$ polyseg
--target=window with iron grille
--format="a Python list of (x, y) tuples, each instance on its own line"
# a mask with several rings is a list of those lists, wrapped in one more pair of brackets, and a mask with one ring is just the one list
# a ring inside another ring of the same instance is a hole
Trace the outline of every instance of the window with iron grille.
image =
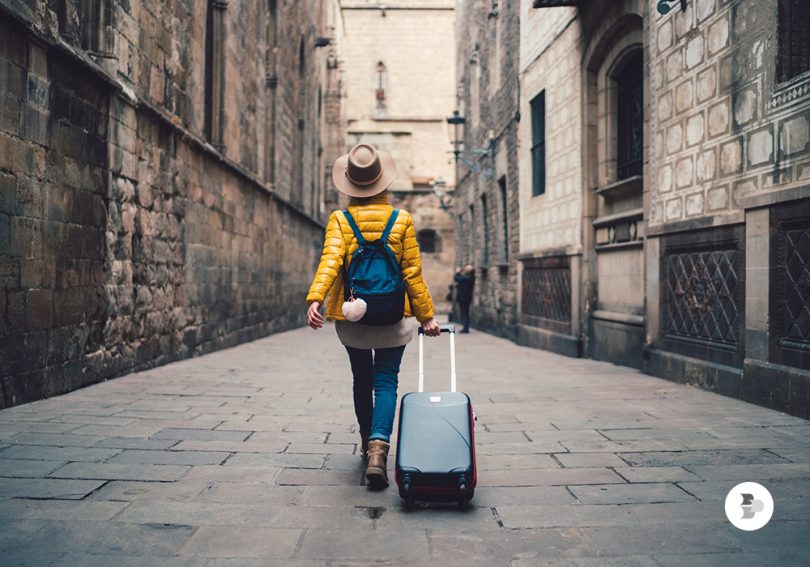
[(536, 97), (531, 100), (530, 104), (532, 119), (532, 144), (531, 148), (532, 164), (532, 195), (537, 196), (545, 193), (546, 178), (545, 157), (545, 91), (541, 91)]
[(642, 174), (643, 158), (643, 55), (641, 50), (637, 50), (628, 60), (623, 68), (615, 77), (617, 85), (617, 181)]
[(499, 190), (502, 204), (501, 208), (502, 216), (502, 236), (501, 259), (502, 263), (507, 263), (509, 259), (509, 214), (507, 188), (506, 183), (507, 183), (506, 176), (502, 176), (498, 181)]
[(475, 246), (476, 220), (475, 216), (474, 205), (470, 205), (469, 210), (470, 227), (468, 231), (468, 236), (469, 240), (467, 262), (474, 265), (476, 263)]
[[(458, 260), (460, 264), (466, 263), (466, 242), (464, 238), (458, 238)], [(467, 225), (465, 221), (466, 214), (460, 213), (458, 219), (458, 230), (457, 234), (462, 235), (466, 234)]]
[(769, 298), (770, 308), (769, 327), (770, 361), (810, 370), (810, 201), (783, 203), (771, 209), (772, 224), (770, 262), (770, 289)]
[(778, 41), (777, 78), (778, 82), (788, 81), (810, 70), (810, 0), (778, 0)]
[(205, 137), (216, 147), (221, 149), (223, 141), (223, 110), (225, 69), (224, 65), (225, 25), (224, 13), (228, 4), (227, 0), (208, 0), (207, 5), (205, 28), (204, 111), (204, 129)]
[(484, 266), (488, 266), (489, 262), (489, 247), (490, 243), (488, 221), (487, 195), (481, 195), (481, 208), (483, 232), (482, 264)]

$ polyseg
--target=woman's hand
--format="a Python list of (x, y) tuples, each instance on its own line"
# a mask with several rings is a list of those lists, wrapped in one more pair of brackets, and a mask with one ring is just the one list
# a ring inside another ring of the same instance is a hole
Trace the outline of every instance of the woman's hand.
[(439, 336), (441, 332), (439, 324), (434, 317), (433, 319), (420, 323), (425, 335), (430, 336)]
[(312, 329), (317, 330), (324, 326), (324, 319), (319, 310), (321, 304), (318, 302), (314, 302), (310, 304), (307, 313), (307, 323)]

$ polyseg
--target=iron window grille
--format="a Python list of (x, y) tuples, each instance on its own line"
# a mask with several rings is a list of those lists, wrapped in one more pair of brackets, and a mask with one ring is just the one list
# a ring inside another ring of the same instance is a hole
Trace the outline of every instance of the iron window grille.
[(482, 220), (483, 234), (482, 263), (483, 266), (488, 266), (489, 262), (489, 242), (490, 244), (488, 221), (488, 217), (487, 196), (482, 194), (481, 199)]
[(617, 181), (642, 174), (643, 162), (643, 54), (639, 49), (635, 54), (631, 55), (623, 68), (616, 76), (617, 87)]
[(785, 82), (810, 71), (810, 0), (778, 0), (778, 39), (777, 82)]
[(507, 188), (506, 184), (507, 182), (506, 177), (502, 176), (498, 181), (499, 190), (502, 204), (501, 208), (502, 212), (502, 238), (501, 259), (502, 263), (507, 263), (509, 259), (509, 214)]

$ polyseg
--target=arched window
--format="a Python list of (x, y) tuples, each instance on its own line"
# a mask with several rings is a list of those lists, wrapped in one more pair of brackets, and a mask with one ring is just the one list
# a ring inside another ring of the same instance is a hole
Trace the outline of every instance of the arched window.
[(421, 254), (422, 253), (435, 253), (439, 252), (439, 239), (435, 230), (431, 229), (423, 229), (417, 232), (417, 238)]

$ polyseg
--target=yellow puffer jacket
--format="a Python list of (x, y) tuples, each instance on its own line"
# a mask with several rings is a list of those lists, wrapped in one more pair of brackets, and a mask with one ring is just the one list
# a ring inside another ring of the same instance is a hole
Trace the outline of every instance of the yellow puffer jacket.
[[(324, 304), (327, 293), (329, 297), (325, 315), (328, 320), (344, 320), (341, 308), (344, 301), (343, 278), (344, 261), (348, 266), (352, 255), (359, 245), (342, 211), (333, 211), (328, 222), (323, 250), (318, 268), (307, 296), (307, 303), (318, 302)], [(412, 217), (407, 211), (401, 210), (388, 238), (388, 243), (399, 262), (406, 287), (405, 317), (415, 316), (420, 323), (432, 319), (434, 315), (433, 302), (422, 275), (422, 265)], [(380, 237), (393, 209), (384, 192), (361, 202), (352, 198), (348, 208), (365, 238), (372, 241)]]

